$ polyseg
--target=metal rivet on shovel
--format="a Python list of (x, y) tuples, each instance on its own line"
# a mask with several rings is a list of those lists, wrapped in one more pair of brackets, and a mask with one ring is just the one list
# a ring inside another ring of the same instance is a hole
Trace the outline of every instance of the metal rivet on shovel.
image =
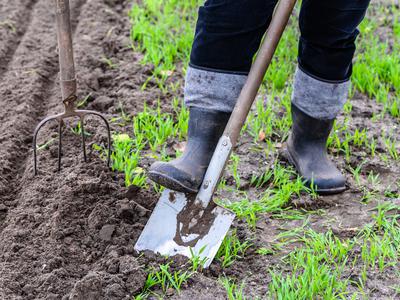
[(208, 181), (207, 181), (203, 184), (203, 188), (206, 189), (209, 187), (210, 182)]
[(43, 126), (50, 121), (55, 120), (58, 122), (58, 134), (59, 138), (58, 145), (58, 170), (61, 169), (62, 143), (62, 129), (64, 122), (63, 120), (67, 118), (75, 117), (79, 118), (81, 126), (82, 145), (84, 161), (87, 161), (84, 127), (84, 118), (88, 115), (93, 115), (97, 116), (104, 121), (106, 128), (108, 141), (107, 164), (110, 165), (111, 143), (110, 125), (104, 116), (98, 112), (87, 110), (76, 110), (75, 105), (77, 101), (76, 92), (76, 84), (74, 63), (72, 43), (72, 37), (70, 21), (70, 17), (69, 0), (55, 0), (56, 8), (56, 19), (59, 54), (60, 76), (61, 89), (64, 107), (64, 112), (53, 116), (50, 116), (42, 120), (35, 129), (33, 139), (34, 167), (35, 176), (37, 173), (37, 137), (38, 133)]
[(209, 266), (216, 254), (234, 218), (234, 213), (215, 204), (212, 197), (230, 155), (232, 148), (236, 143), (242, 128), (274, 53), (297, 0), (280, 0), (273, 17), (266, 35), (251, 69), (247, 80), (243, 88), (224, 132), (216, 148), (202, 183), (202, 187), (197, 195), (180, 193), (165, 189), (160, 199), (135, 245), (137, 251), (150, 250), (157, 253), (170, 256), (179, 254), (191, 257), (192, 253), (203, 259), (207, 259), (204, 267)]

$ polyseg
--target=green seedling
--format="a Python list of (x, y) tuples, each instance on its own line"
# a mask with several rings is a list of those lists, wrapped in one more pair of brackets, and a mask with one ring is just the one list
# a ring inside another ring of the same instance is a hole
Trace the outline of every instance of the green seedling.
[(370, 153), (372, 157), (376, 157), (375, 156), (377, 146), (376, 141), (374, 138), (372, 138), (369, 144)]
[(400, 143), (389, 136), (384, 138), (384, 142), (387, 150), (392, 159), (396, 160), (396, 161), (400, 160)]
[(346, 290), (349, 283), (347, 279), (341, 279), (344, 269), (348, 262), (348, 257), (354, 246), (354, 242), (348, 240), (342, 241), (329, 232), (325, 234), (317, 233), (311, 230), (308, 230), (301, 234), (304, 230), (292, 231), (290, 243), (299, 242), (303, 243), (303, 247), (296, 249), (287, 255), (284, 260), (291, 268), (292, 272), (286, 275), (274, 270), (269, 270), (272, 280), (269, 286), (269, 293), (270, 297), (278, 299), (332, 299), (341, 298), (348, 294)]
[(144, 146), (144, 144), (134, 140), (127, 134), (117, 134), (112, 136), (113, 144), (113, 150), (111, 156), (112, 166), (112, 170), (123, 171), (125, 175), (125, 182), (126, 186), (135, 184), (141, 187), (145, 186), (145, 175), (143, 169), (139, 167), (140, 152)]
[(85, 106), (86, 106), (86, 105), (88, 101), (91, 96), (91, 94), (89, 94), (85, 96), (82, 100), (78, 101), (77, 106), (77, 108), (81, 108)]
[(101, 60), (105, 63), (106, 63), (109, 68), (114, 69), (118, 68), (118, 65), (114, 63), (113, 63), (112, 59), (108, 58), (104, 56), (103, 56)]
[[(300, 195), (301, 192), (310, 191), (304, 184), (301, 178), (297, 176), (293, 169), (285, 167), (277, 162), (269, 169), (271, 173), (267, 175), (269, 183), (268, 188), (264, 188), (264, 190), (257, 201), (251, 200), (245, 195), (242, 200), (231, 203), (226, 203), (225, 206), (235, 212), (238, 218), (244, 218), (251, 227), (255, 228), (258, 214), (265, 213), (278, 213), (287, 208), (289, 202), (294, 195)], [(254, 179), (253, 183), (258, 181)]]
[(273, 172), (271, 169), (267, 169), (265, 172), (258, 176), (254, 175), (252, 177), (250, 183), (251, 185), (256, 187), (257, 188), (261, 188), (267, 185), (270, 181), (270, 180), (273, 176)]
[(269, 285), (269, 296), (274, 299), (340, 299), (347, 295), (346, 289), (348, 285), (349, 281), (340, 279), (344, 266), (343, 264), (334, 269), (320, 261), (318, 256), (308, 253), (303, 250), (299, 250), (290, 255), (295, 272), (291, 274), (285, 275), (282, 273), (276, 273), (270, 270), (271, 282)]
[[(179, 110), (178, 99), (175, 104), (176, 115), (162, 112), (159, 106), (154, 110), (149, 108), (145, 105), (143, 111), (134, 116), (132, 120), (132, 138), (128, 133), (116, 134), (113, 135), (113, 150), (111, 156), (113, 170), (125, 173), (125, 186), (134, 185), (141, 187), (147, 187), (147, 177), (145, 171), (140, 165), (141, 158), (145, 152), (156, 158), (159, 157), (157, 151), (160, 151), (161, 158), (167, 161), (171, 158), (167, 155), (166, 148), (166, 142), (170, 139), (175, 137), (182, 138), (186, 137), (188, 112), (187, 109)], [(131, 118), (126, 114), (120, 105), (121, 117), (119, 120), (123, 120), (123, 124), (131, 122)], [(93, 148), (101, 153), (105, 152), (98, 145), (94, 145)], [(160, 187), (155, 187), (156, 191), (160, 192)]]
[(399, 50), (399, 37), (397, 33), (398, 23), (398, 8), (391, 7), (389, 11), (384, 14), (393, 16), (393, 30), (388, 32), (387, 41), (393, 40), (393, 44), (382, 42), (379, 38), (377, 31), (380, 26), (376, 18), (367, 18), (360, 24), (360, 30), (363, 38), (358, 41), (358, 54), (353, 70), (352, 82), (357, 89), (363, 93), (366, 93), (369, 97), (374, 98), (383, 105), (385, 112), (397, 118), (399, 117), (399, 103), (400, 81), (400, 57), (398, 56)]
[(313, 211), (311, 210), (297, 209), (293, 209), (290, 207), (283, 209), (280, 211), (274, 212), (271, 214), (271, 218), (283, 220), (304, 220), (310, 215), (320, 215), (320, 216), (324, 215), (324, 211), (322, 210), (317, 210)]
[(238, 189), (240, 188), (240, 184), (241, 182), (240, 177), (238, 173), (238, 168), (240, 159), (239, 156), (233, 153), (231, 155), (231, 168), (230, 168), (234, 178), (235, 180), (237, 190)]
[(48, 149), (50, 145), (54, 142), (55, 142), (56, 139), (54, 138), (50, 138), (49, 140), (42, 144), (38, 145), (37, 146), (37, 151), (44, 150), (44, 149)]
[(165, 292), (171, 287), (173, 288), (179, 293), (181, 289), (183, 283), (187, 281), (191, 276), (193, 274), (186, 271), (182, 271), (180, 270), (172, 272), (170, 270), (169, 264), (159, 265), (160, 271), (155, 272), (154, 274), (162, 288), (163, 292)]
[(372, 187), (376, 187), (381, 183), (380, 178), (380, 174), (373, 174), (375, 173), (371, 170), (368, 174), (368, 175), (367, 179), (369, 183)]
[(124, 109), (122, 103), (119, 103), (118, 107), (119, 113), (120, 111), (120, 115), (119, 117), (115, 117), (111, 118), (111, 122), (114, 123), (118, 122), (120, 126), (125, 126), (130, 123), (132, 119), (130, 115), (127, 114)]
[(247, 299), (243, 294), (244, 285), (243, 281), (240, 286), (235, 283), (234, 280), (230, 279), (227, 277), (222, 277), (218, 279), (221, 284), (222, 284), (225, 289), (227, 293), (227, 298), (230, 300), (243, 300)]
[(237, 259), (242, 258), (247, 250), (252, 244), (248, 241), (241, 242), (238, 238), (235, 230), (229, 234), (225, 237), (215, 257), (221, 262), (222, 267), (228, 267), (232, 265)]
[(264, 247), (259, 248), (256, 252), (257, 254), (265, 256), (266, 255), (271, 255), (275, 254), (275, 251), (273, 249)]
[(5, 27), (9, 29), (14, 33), (16, 33), (16, 28), (14, 24), (12, 24), (14, 23), (8, 20), (6, 20), (1, 22), (0, 21), (0, 25), (1, 27)]
[(361, 202), (364, 203), (368, 203), (372, 200), (376, 199), (377, 195), (378, 194), (374, 191), (372, 191), (364, 187), (362, 189), (362, 193)]
[(183, 285), (194, 273), (186, 271), (179, 270), (171, 271), (169, 263), (159, 265), (157, 269), (153, 268), (148, 275), (145, 282), (144, 286), (142, 290), (139, 294), (134, 297), (134, 299), (147, 299), (148, 296), (152, 294), (157, 296), (154, 290), (161, 289), (164, 294), (171, 289), (173, 289), (179, 293)]
[(192, 249), (191, 247), (190, 250), (191, 256), (190, 260), (192, 264), (191, 269), (192, 273), (193, 272), (201, 271), (203, 268), (208, 259), (207, 257), (203, 258), (200, 257), (200, 256), (205, 249), (207, 247), (205, 246), (201, 248), (198, 254), (195, 254)]
[(361, 171), (364, 163), (366, 162), (363, 162), (360, 164), (355, 168), (349, 165), (348, 167), (350, 170), (352, 174), (354, 179), (359, 187), (360, 185), (361, 187)]
[[(77, 125), (76, 123), (76, 126), (71, 127), (71, 131), (76, 135), (81, 135), (82, 133), (82, 128), (81, 121), (78, 121)], [(92, 134), (88, 132), (85, 129), (84, 135), (87, 136), (91, 136)]]

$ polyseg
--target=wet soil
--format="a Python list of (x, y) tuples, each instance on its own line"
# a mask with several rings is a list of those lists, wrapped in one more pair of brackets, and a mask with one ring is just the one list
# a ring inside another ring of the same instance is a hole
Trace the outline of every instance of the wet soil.
[[(102, 144), (106, 143), (106, 131), (99, 120), (91, 119), (87, 123), (89, 163), (83, 162), (80, 138), (66, 126), (63, 132), (63, 154), (61, 171), (57, 173), (57, 123), (50, 123), (39, 135), (39, 145), (46, 145), (39, 153), (39, 176), (33, 176), (32, 146), (32, 132), (42, 117), (62, 111), (58, 74), (58, 62), (53, 10), (47, 0), (0, 1), (0, 21), (4, 21), (0, 27), (0, 239), (0, 299), (129, 299), (143, 288), (148, 268), (163, 260), (153, 255), (140, 256), (133, 251), (133, 246), (145, 224), (158, 197), (155, 192), (124, 187), (123, 176), (111, 171), (92, 149), (92, 143)], [(140, 64), (141, 54), (136, 53), (130, 48), (128, 11), (132, 1), (116, 0), (71, 0), (76, 67), (80, 100), (87, 97), (86, 108), (99, 110), (108, 118), (119, 116), (120, 108), (132, 115), (142, 110), (144, 102), (153, 107), (159, 100), (166, 111), (171, 109), (170, 103), (173, 95), (163, 94), (151, 80), (144, 91), (141, 87), (151, 73), (151, 66)], [(209, 269), (190, 279), (180, 294), (168, 295), (176, 299), (226, 299), (226, 293), (217, 280), (221, 275), (232, 276), (246, 281), (246, 293), (250, 295), (264, 295), (269, 281), (268, 268), (277, 264), (280, 257), (255, 255), (255, 249), (271, 242), (276, 234), (287, 228), (299, 225), (298, 221), (284, 221), (265, 215), (259, 221), (255, 231), (251, 231), (243, 221), (235, 221), (240, 239), (253, 238), (254, 245), (246, 257), (224, 271), (218, 262), (214, 262)], [(324, 231), (330, 228), (341, 237), (352, 236), (369, 221), (373, 204), (361, 204), (361, 194), (343, 162), (341, 166), (348, 176), (349, 188), (343, 195), (326, 197), (311, 201), (307, 195), (293, 200), (292, 206), (311, 210), (324, 208), (325, 216), (313, 215), (310, 222), (315, 230)], [(355, 96), (351, 126), (367, 129), (372, 134), (380, 138), (382, 130), (393, 129), (395, 137), (399, 140), (399, 122), (389, 117), (378, 121), (371, 120), (370, 111), (380, 111), (380, 107), (360, 94)], [(266, 167), (270, 157), (247, 155), (251, 138), (244, 136), (241, 141), (242, 146), (239, 150), (241, 177), (249, 179), (261, 169)], [(394, 269), (382, 274), (373, 274), (366, 292), (372, 298), (381, 299), (394, 294), (387, 286), (400, 284)], [(383, 177), (382, 191), (400, 177), (399, 164), (386, 163), (374, 159), (367, 161), (369, 167)], [(365, 156), (361, 148), (359, 153), (353, 153), (354, 166)], [(129, 130), (112, 123), (113, 131)], [(170, 81), (182, 80), (182, 76), (176, 73)], [(149, 159), (141, 163), (145, 168), (153, 161)], [(184, 263), (178, 260), (177, 266)], [(110, 58), (113, 64), (107, 63)]]

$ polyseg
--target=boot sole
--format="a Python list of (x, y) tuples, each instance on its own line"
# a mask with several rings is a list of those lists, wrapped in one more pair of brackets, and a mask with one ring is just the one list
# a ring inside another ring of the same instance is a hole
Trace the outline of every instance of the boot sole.
[(162, 173), (151, 171), (152, 172), (148, 172), (148, 177), (154, 182), (174, 191), (185, 193), (197, 193), (199, 189), (194, 189), (186, 186), (184, 185), (180, 182), (173, 178), (166, 175)]
[[(344, 187), (340, 187), (328, 189), (318, 189), (318, 188), (315, 190), (318, 194), (323, 195), (329, 195), (338, 194), (343, 192), (346, 190), (346, 186), (342, 186)], [(290, 164), (294, 166), (297, 172), (297, 173), (301, 175), (299, 171), (298, 172), (299, 169), (289, 150), (288, 146), (287, 144), (285, 151), (286, 156), (288, 159)]]

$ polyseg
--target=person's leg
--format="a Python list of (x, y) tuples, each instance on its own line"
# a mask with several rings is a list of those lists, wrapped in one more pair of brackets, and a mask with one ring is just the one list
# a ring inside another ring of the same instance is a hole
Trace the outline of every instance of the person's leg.
[(301, 37), (299, 43), (298, 67), (296, 71), (292, 101), (293, 128), (288, 141), (289, 157), (298, 171), (309, 183), (313, 183), (319, 193), (334, 193), (343, 191), (345, 187), (345, 178), (328, 158), (326, 151), (326, 143), (336, 117), (341, 110), (347, 98), (349, 81), (352, 70), (352, 60), (355, 49), (355, 41), (358, 34), (357, 27), (364, 17), (369, 4), (369, 0), (350, 1), (346, 0), (325, 1), (317, 0), (303, 0), (300, 16), (300, 23)]
[(183, 192), (197, 192), (217, 143), (225, 127), (249, 72), (253, 57), (258, 48), (263, 35), (270, 21), (277, 0), (207, 0), (204, 5), (200, 7), (194, 42), (192, 46), (190, 61), (185, 80), (185, 103), (190, 112), (188, 136), (188, 141), (182, 156), (170, 162), (156, 162), (151, 166), (148, 174), (150, 179), (168, 188)]

